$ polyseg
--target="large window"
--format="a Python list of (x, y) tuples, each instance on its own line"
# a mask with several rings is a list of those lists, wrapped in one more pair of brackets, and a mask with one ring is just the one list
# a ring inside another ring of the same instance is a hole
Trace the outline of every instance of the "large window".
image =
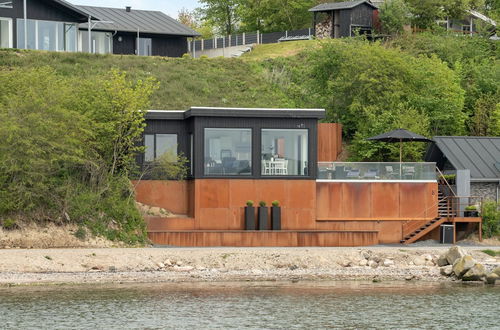
[(9, 18), (0, 18), (0, 48), (11, 48), (13, 47), (12, 42), (12, 20)]
[[(27, 24), (27, 49), (45, 50), (52, 51), (75, 51), (77, 44), (77, 28), (76, 24), (52, 21), (34, 20), (28, 19)], [(17, 42), (18, 48), (25, 48), (25, 28), (24, 19), (17, 19)]]
[(251, 159), (252, 147), (252, 129), (236, 129), (214, 128), (206, 128), (204, 132), (204, 174), (208, 176), (247, 176), (251, 175), (252, 157)]
[(145, 162), (151, 162), (160, 157), (168, 153), (174, 163), (177, 159), (177, 134), (146, 134), (144, 140), (146, 149), (145, 152)]
[[(113, 52), (113, 40), (112, 33), (107, 32), (91, 31), (91, 53), (102, 54), (107, 54)], [(80, 43), (79, 50), (83, 52), (89, 52), (88, 31), (83, 29), (80, 33)]]
[(261, 174), (267, 176), (304, 176), (308, 175), (308, 130), (304, 129), (262, 129), (261, 160)]

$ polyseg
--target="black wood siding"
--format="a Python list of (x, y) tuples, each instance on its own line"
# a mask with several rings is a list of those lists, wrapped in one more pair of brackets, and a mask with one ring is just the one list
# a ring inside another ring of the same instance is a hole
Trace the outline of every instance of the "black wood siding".
[(281, 128), (286, 129), (308, 129), (308, 136), (309, 140), (308, 149), (308, 170), (309, 176), (295, 177), (288, 177), (299, 179), (312, 179), (316, 178), (317, 166), (316, 162), (317, 156), (317, 119), (301, 119), (279, 118), (239, 118), (217, 117), (196, 117), (194, 120), (194, 153), (197, 157), (194, 161), (194, 178), (204, 178), (204, 128), (252, 128), (252, 176), (246, 177), (238, 176), (239, 179), (244, 178), (272, 179), (274, 177), (261, 177), (261, 163), (260, 159), (261, 147), (261, 136), (260, 132), (262, 128), (277, 129)]
[[(75, 23), (82, 22), (83, 19), (70, 10), (64, 7), (55, 4), (51, 1), (41, 0), (27, 0), (27, 13), (28, 19), (44, 20), (51, 21), (57, 21), (71, 23)], [(0, 9), (0, 17), (13, 18), (12, 26), (13, 24), (13, 44), (14, 48), (18, 48), (17, 41), (17, 19), (23, 19), (24, 15), (23, 11), (23, 0), (13, 0), (13, 9)], [(5, 1), (0, 0), (1, 3)]]
[[(261, 148), (261, 129), (277, 129), (281, 128), (286, 129), (307, 129), (309, 142), (308, 147), (308, 170), (309, 176), (298, 176), (286, 177), (293, 179), (312, 179), (316, 178), (317, 170), (317, 119), (293, 119), (287, 118), (283, 119), (273, 118), (239, 118), (217, 117), (192, 117), (185, 120), (147, 120), (144, 134), (178, 134), (178, 153), (182, 153), (189, 158), (193, 165), (193, 178), (204, 178), (204, 128), (252, 128), (252, 175), (233, 177), (241, 179), (247, 178), (272, 179), (276, 177), (262, 177), (260, 156)], [(140, 155), (136, 158), (140, 166), (144, 163), (144, 155)], [(190, 134), (193, 134), (193, 138), (194, 154), (191, 154)], [(218, 177), (221, 178), (232, 178), (229, 176)]]
[[(155, 56), (179, 57), (188, 52), (187, 47), (187, 38), (180, 36), (149, 34), (144, 34), (140, 33), (141, 38), (152, 38), (152, 55)], [(113, 54), (131, 55), (135, 54), (137, 33), (119, 32), (113, 38)], [(117, 41), (120, 36), (122, 41)]]
[(374, 11), (372, 7), (366, 4), (363, 4), (353, 8), (351, 12), (351, 24), (354, 25), (366, 27), (373, 27), (373, 11)]
[(340, 27), (339, 28), (339, 37), (349, 37), (351, 36), (350, 32), (351, 18), (351, 9), (347, 9), (349, 10), (340, 10), (339, 13), (339, 23)]

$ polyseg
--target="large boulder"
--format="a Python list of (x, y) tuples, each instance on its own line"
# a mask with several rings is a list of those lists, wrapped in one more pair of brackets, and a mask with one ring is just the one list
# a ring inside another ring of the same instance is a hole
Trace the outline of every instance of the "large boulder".
[(440, 255), (438, 259), (437, 260), (437, 264), (440, 268), (441, 267), (449, 265), (449, 263), (447, 259), (447, 255), (446, 253), (441, 255)]
[(486, 277), (486, 269), (482, 264), (476, 263), (473, 267), (468, 270), (462, 277), (463, 282), (464, 281), (479, 281), (484, 280), (482, 279)]
[(463, 275), (476, 264), (476, 261), (470, 256), (465, 256), (455, 261), (453, 265), (453, 272), (458, 278), (462, 278)]
[(457, 246), (454, 246), (450, 248), (446, 254), (446, 258), (448, 262), (448, 264), (452, 265), (456, 262), (455, 261), (466, 256), (467, 254), (461, 247)]
[(500, 276), (499, 276), (495, 273), (491, 273), (486, 276), (486, 283), (488, 284), (492, 284), (494, 285), (496, 281), (500, 278)]
[(446, 276), (451, 276), (453, 272), (452, 267), (451, 265), (447, 265), (442, 267), (441, 266), (440, 271), (441, 275)]
[(500, 267), (497, 267), (491, 272), (494, 273), (500, 277)]

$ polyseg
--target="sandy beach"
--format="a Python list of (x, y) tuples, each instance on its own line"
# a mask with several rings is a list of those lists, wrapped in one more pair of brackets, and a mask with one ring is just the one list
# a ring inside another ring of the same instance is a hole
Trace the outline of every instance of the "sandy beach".
[[(441, 276), (437, 264), (438, 256), (448, 250), (449, 246), (427, 247), (377, 247), (360, 248), (169, 248), (124, 248), (76, 249), (0, 249), (0, 285), (105, 283), (155, 282), (266, 281), (301, 280), (396, 280), (451, 281), (448, 277)], [(490, 256), (482, 252), (486, 247), (465, 247), (464, 249), (478, 261), (491, 268), (500, 266), (500, 258)]]

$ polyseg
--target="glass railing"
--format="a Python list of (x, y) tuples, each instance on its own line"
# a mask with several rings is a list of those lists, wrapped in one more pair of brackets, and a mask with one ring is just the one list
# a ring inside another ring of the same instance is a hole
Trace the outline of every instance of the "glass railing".
[(318, 162), (318, 180), (365, 180), (369, 181), (384, 180), (394, 180), (415, 181), (419, 180), (432, 181), (437, 180), (436, 169), (436, 163), (429, 163), (425, 162), (411, 163), (385, 162), (376, 163), (364, 162)]

